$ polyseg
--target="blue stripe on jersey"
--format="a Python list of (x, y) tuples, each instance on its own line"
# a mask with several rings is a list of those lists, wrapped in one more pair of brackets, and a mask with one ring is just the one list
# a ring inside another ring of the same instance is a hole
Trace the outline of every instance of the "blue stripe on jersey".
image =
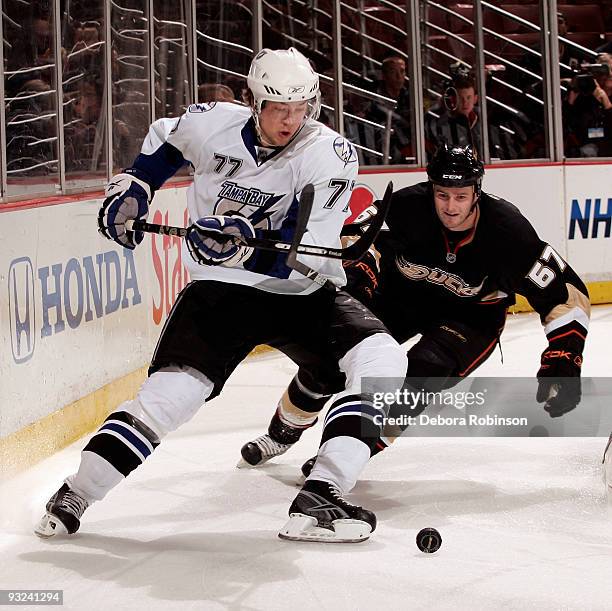
[(338, 414), (350, 412), (360, 412), (372, 416), (380, 416), (382, 412), (367, 403), (356, 403), (352, 402), (347, 405), (340, 405), (335, 408), (331, 408), (325, 418), (325, 424), (332, 417), (337, 416)]
[[(286, 264), (286, 260), (287, 254), (261, 250), (256, 250), (255, 254), (244, 264), (244, 268), (251, 271), (273, 277), (284, 279), (288, 278), (292, 270)], [(286, 216), (280, 228), (273, 230), (264, 230), (256, 229), (256, 235), (259, 238), (266, 238), (290, 242), (293, 238), (297, 218), (297, 214), (299, 203), (295, 195), (293, 201), (290, 206)], [(261, 220), (262, 216), (257, 210), (250, 218), (251, 222), (255, 224)], [(263, 216), (270, 213), (264, 211)]]
[(122, 426), (116, 423), (106, 423), (100, 428), (100, 432), (106, 429), (114, 431), (122, 436), (141, 452), (141, 453), (146, 459), (151, 453), (150, 448), (140, 439), (125, 426)]
[(268, 162), (283, 151), (285, 147), (269, 147), (272, 152), (260, 160), (258, 155), (257, 148), (259, 142), (255, 125), (254, 119), (251, 117), (242, 128), (241, 135), (243, 142), (249, 153), (253, 158), (257, 166), (260, 166), (264, 163)]
[(252, 117), (251, 117), (244, 126), (241, 131), (241, 134), (243, 142), (248, 151), (251, 155), (257, 164), (257, 149), (256, 151), (257, 138), (254, 121)]
[[(293, 239), (296, 224), (299, 205), (298, 199), (294, 195), (294, 198), (280, 228), (280, 238), (282, 241), (289, 242)], [(276, 260), (271, 268), (266, 275), (284, 279), (288, 278), (292, 270), (287, 266), (286, 262), (287, 256), (285, 252), (276, 256)]]
[(184, 165), (190, 162), (184, 158), (181, 152), (171, 144), (165, 142), (150, 155), (139, 153), (130, 169), (135, 171), (130, 172), (146, 182), (156, 190), (168, 179), (172, 176)]

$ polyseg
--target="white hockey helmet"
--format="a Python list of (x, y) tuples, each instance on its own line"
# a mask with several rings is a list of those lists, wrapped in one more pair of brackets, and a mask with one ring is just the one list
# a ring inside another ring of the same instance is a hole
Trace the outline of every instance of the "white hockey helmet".
[(247, 85), (253, 96), (254, 106), (253, 110), (256, 123), (264, 101), (269, 101), (285, 103), (309, 100), (307, 118), (317, 119), (320, 112), (320, 101), (319, 78), (316, 72), (312, 68), (307, 58), (295, 48), (291, 47), (287, 50), (273, 50), (265, 48), (258, 53), (252, 61), (247, 79)]

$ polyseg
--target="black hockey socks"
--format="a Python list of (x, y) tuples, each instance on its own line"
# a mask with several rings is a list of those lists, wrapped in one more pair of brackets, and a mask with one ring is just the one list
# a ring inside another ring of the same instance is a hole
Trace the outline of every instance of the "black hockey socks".
[(140, 465), (154, 450), (160, 442), (156, 434), (148, 427), (129, 413), (122, 411), (111, 413), (101, 427), (85, 447), (83, 451), (87, 451), (97, 454), (109, 463), (125, 477)]

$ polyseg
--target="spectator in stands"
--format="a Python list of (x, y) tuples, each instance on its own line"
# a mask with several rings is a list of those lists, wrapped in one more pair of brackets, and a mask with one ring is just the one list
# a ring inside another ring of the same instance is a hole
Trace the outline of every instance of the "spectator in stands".
[(612, 101), (612, 55), (608, 53), (602, 53), (597, 56), (596, 62), (603, 65), (608, 66), (607, 74), (603, 71), (596, 77), (599, 85)]
[[(374, 154), (376, 147), (380, 145), (381, 137), (376, 134), (381, 130), (374, 127), (367, 118), (371, 104), (371, 98), (368, 94), (359, 92), (346, 88), (343, 93), (344, 115), (344, 132), (347, 139), (357, 145), (356, 150), (360, 165), (374, 165), (383, 163), (382, 159), (375, 159), (383, 153), (377, 151), (379, 155)], [(367, 92), (369, 81), (354, 79), (352, 84)]]
[(18, 171), (20, 176), (44, 175), (57, 169), (51, 165), (55, 162), (55, 146), (51, 138), (55, 135), (54, 98), (50, 84), (40, 78), (33, 78), (24, 82), (20, 89), (6, 107), (6, 121), (7, 143), (6, 148), (7, 166), (9, 171)]
[[(533, 99), (544, 100), (544, 78), (537, 78), (533, 75), (543, 75), (543, 70), (540, 45), (532, 46), (534, 52), (528, 52), (516, 62), (522, 67), (528, 70), (532, 74), (520, 72), (517, 74), (515, 84), (523, 90), (524, 95), (517, 97), (516, 104), (517, 108), (530, 118), (527, 141), (524, 148), (526, 157), (533, 158), (545, 157), (548, 155), (544, 119), (543, 105)], [(559, 58), (559, 72), (563, 89), (561, 95), (564, 104), (567, 97), (567, 86), (572, 78), (574, 69), (582, 62), (591, 61), (591, 57), (588, 53), (573, 45), (559, 40), (558, 46)], [(557, 12), (558, 35), (563, 38), (567, 37), (568, 25), (564, 13)]]
[[(230, 75), (224, 75), (223, 80), (223, 84), (231, 90), (233, 95), (233, 99), (239, 101), (243, 99), (243, 96), (246, 90), (246, 80), (242, 77)], [(241, 65), (236, 67), (241, 70), (244, 69)], [(207, 73), (206, 77), (213, 76), (209, 73)], [(208, 78), (203, 78), (204, 82)]]
[[(572, 45), (559, 40), (559, 57), (561, 78), (568, 75), (568, 72), (566, 66), (572, 66), (581, 62), (590, 60), (588, 54), (576, 47)], [(559, 12), (557, 13), (558, 21), (558, 35), (561, 37), (566, 37), (568, 30), (567, 20), (563, 13)]]
[[(410, 95), (406, 83), (406, 66), (404, 58), (394, 53), (384, 58), (382, 64), (382, 80), (377, 83), (375, 93), (390, 99), (388, 102), (380, 99), (374, 99), (365, 117), (370, 121), (385, 126), (390, 122), (392, 132), (390, 137), (389, 160), (384, 160), (378, 156), (374, 162), (395, 164), (408, 163), (413, 160), (413, 150), (411, 140), (410, 107)], [(385, 147), (384, 136), (384, 130), (378, 130), (375, 145), (376, 151), (383, 151)]]
[(104, 47), (102, 43), (104, 35), (101, 29), (101, 23), (96, 21), (76, 22), (73, 32), (73, 41), (72, 46), (67, 55), (67, 60), (63, 70), (71, 73), (82, 72), (100, 74), (103, 62)]
[[(425, 118), (425, 127), (426, 149), (430, 157), (441, 145), (446, 144), (454, 146), (473, 146), (477, 150), (480, 157), (482, 157), (482, 146), (480, 132), (479, 117), (476, 107), (478, 100), (474, 76), (462, 70), (456, 65), (451, 67), (452, 79), (446, 83), (447, 87), (440, 102), (428, 111)], [(455, 68), (457, 72), (453, 74)]]
[(234, 93), (231, 88), (225, 85), (217, 83), (207, 83), (199, 86), (198, 89), (198, 98), (200, 102), (235, 102)]
[(67, 171), (79, 171), (84, 172), (97, 169), (98, 157), (102, 156), (103, 126), (100, 121), (102, 110), (102, 84), (90, 77), (77, 81), (76, 91), (66, 96), (72, 102), (65, 108), (65, 155)]
[(610, 76), (608, 67), (608, 73), (604, 74), (599, 71), (592, 73), (591, 69), (584, 69), (572, 79), (568, 96), (563, 108), (564, 112), (564, 124), (566, 135), (566, 156), (571, 157), (607, 157), (612, 156), (612, 103), (609, 95), (601, 84), (608, 88)]
[[(426, 151), (430, 157), (443, 143), (453, 146), (469, 146), (475, 148), (481, 158), (483, 153), (479, 111), (477, 106), (478, 100), (475, 78), (473, 74), (455, 64), (451, 68), (452, 79), (450, 80), (440, 103), (426, 112), (425, 125)], [(513, 119), (498, 113), (491, 116), (488, 121), (489, 151), (492, 159), (513, 159), (520, 158), (522, 154), (522, 145), (527, 137), (524, 128), (525, 119), (517, 112)]]

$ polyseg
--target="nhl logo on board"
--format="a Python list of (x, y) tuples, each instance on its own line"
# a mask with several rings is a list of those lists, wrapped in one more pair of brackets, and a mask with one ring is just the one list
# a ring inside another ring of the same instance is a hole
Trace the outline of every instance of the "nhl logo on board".
[(446, 254), (446, 261), (449, 263), (455, 263), (456, 261), (456, 256), (454, 253), (450, 253), (450, 252)]

